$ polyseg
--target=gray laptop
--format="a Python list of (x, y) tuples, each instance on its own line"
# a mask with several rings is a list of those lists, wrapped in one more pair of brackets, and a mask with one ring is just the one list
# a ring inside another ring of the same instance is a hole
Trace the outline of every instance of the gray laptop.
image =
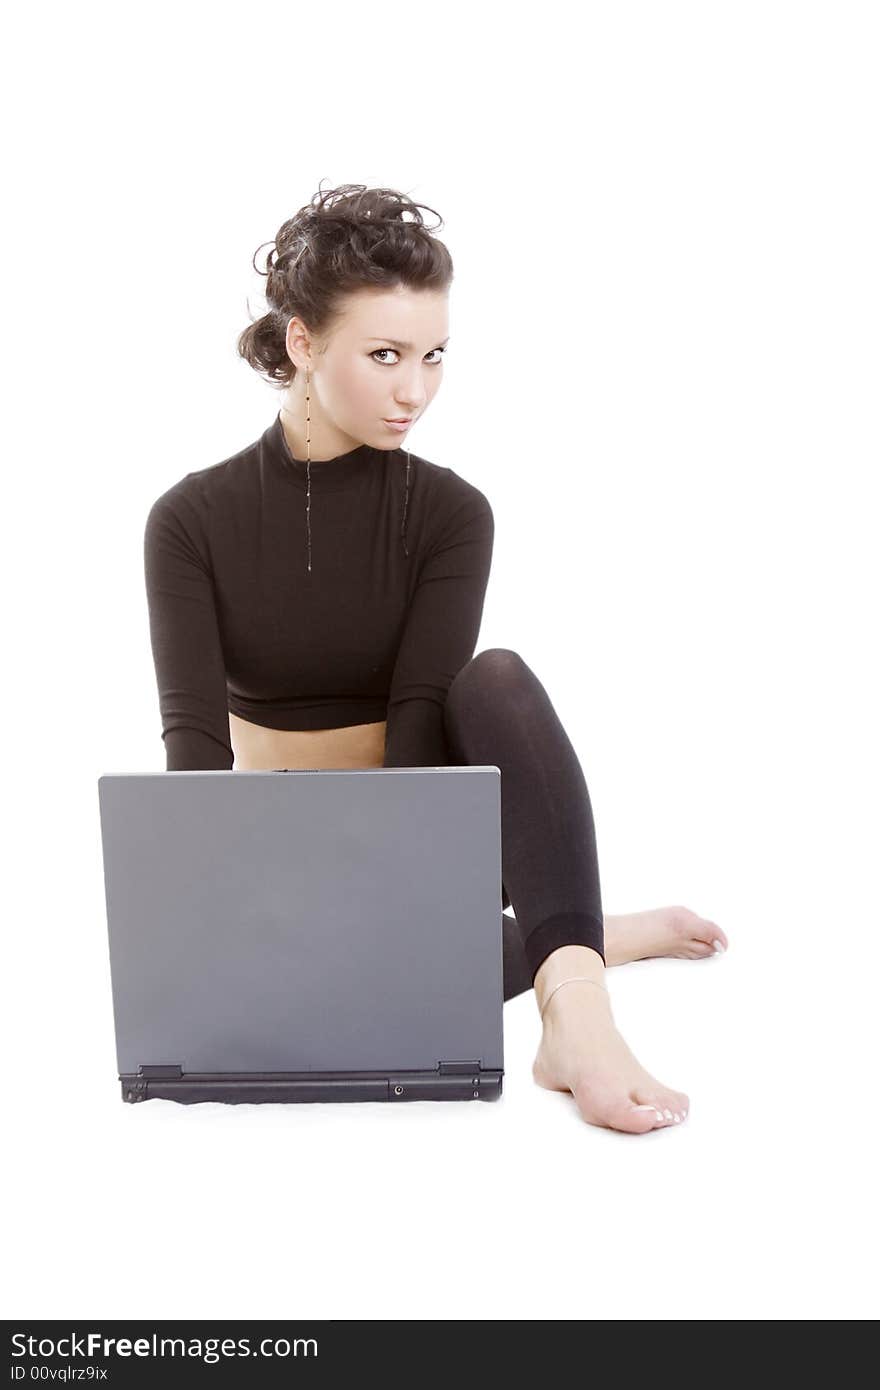
[(124, 1100), (260, 1102), (446, 1099), (497, 1099), (503, 1075), (500, 770), (494, 766), (394, 769), (158, 772), (102, 775), (98, 787), (118, 1070)]

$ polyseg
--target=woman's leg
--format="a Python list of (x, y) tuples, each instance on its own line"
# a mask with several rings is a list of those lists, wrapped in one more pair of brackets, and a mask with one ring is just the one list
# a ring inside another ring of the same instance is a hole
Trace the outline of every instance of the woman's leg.
[[(616, 1029), (604, 983), (604, 928), (594, 828), (589, 796), (577, 757), (540, 681), (516, 652), (497, 648), (480, 652), (460, 671), (450, 686), (445, 707), (446, 742), (455, 764), (499, 766), (501, 773), (502, 879), (516, 913), (516, 926), (504, 917), (504, 999), (532, 985), (542, 1011), (543, 1035), (533, 1069), (534, 1080), (549, 1089), (572, 1091), (584, 1119), (593, 1124), (640, 1133), (681, 1120), (688, 1110), (688, 1096), (663, 1085), (640, 1065)], [(594, 982), (563, 989), (557, 987), (573, 977)]]
[(542, 684), (515, 650), (495, 648), (478, 653), (457, 675), (448, 692), (445, 708), (445, 726), (450, 753), (457, 765), (497, 765), (501, 770), (501, 793), (503, 905), (512, 904), (516, 917), (503, 916), (504, 998), (509, 999), (531, 988), (541, 963), (557, 947), (570, 944), (589, 946), (604, 959), (603, 917), (594, 820), (586, 783), (577, 756)]
[(504, 1002), (528, 991), (533, 986), (533, 975), (526, 956), (521, 932), (516, 917), (502, 911), (503, 991)]

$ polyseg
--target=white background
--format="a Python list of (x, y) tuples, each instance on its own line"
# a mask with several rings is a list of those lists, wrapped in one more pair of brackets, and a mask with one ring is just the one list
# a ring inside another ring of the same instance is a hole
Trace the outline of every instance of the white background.
[[(851, 3), (447, 4), (438, 6), (46, 5), (7, 25), (4, 64), (4, 653), (5, 957), (6, 1317), (814, 1319), (876, 1317), (878, 1070), (877, 752), (878, 172), (877, 7)], [(692, 1101), (687, 1123), (639, 1138), (585, 1125), (571, 1096), (538, 1089), (530, 1072), (541, 1029), (531, 992), (505, 1005), (505, 1093), (499, 1105), (125, 1106), (116, 1073), (97, 795), (99, 774), (164, 768), (142, 572), (142, 528), (151, 501), (185, 473), (217, 462), (253, 441), (272, 419), (278, 398), (235, 353), (236, 335), (263, 303), (251, 256), (324, 182), (394, 186), (437, 211), (455, 264), (445, 385), (409, 445), (483, 488), (496, 511), (496, 549), (479, 645), (515, 648), (544, 683), (581, 759), (595, 808), (606, 913), (681, 902), (723, 925), (731, 950), (713, 962), (645, 961), (609, 973), (615, 1019), (642, 1064)]]

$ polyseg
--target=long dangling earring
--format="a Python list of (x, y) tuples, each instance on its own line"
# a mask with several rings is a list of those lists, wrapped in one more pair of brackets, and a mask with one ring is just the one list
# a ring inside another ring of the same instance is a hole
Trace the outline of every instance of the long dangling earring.
[(403, 546), (405, 555), (409, 555), (406, 538), (406, 522), (410, 477), (410, 454), (407, 450), (406, 477), (406, 481), (404, 507), (401, 529), (401, 534), (403, 541)]
[(306, 508), (308, 552), (308, 572), (311, 573), (311, 544), (310, 521), (310, 417), (309, 370), (307, 366), (306, 371), (306, 426), (307, 448), (307, 497)]
[[(307, 572), (311, 573), (310, 493), (310, 394), (309, 389), (310, 377), (309, 368), (306, 366), (306, 430), (307, 452), (307, 498), (306, 507), (308, 558)], [(409, 556), (406, 538), (406, 522), (410, 481), (410, 471), (411, 463), (409, 451), (407, 451), (406, 476), (405, 497), (401, 533), (405, 555)]]

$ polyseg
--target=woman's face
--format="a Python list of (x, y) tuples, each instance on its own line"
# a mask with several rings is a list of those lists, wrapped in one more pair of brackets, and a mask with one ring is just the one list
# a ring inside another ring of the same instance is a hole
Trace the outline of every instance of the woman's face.
[[(346, 299), (343, 315), (332, 330), (328, 341), (308, 348), (308, 339), (300, 333), (302, 322), (294, 317), (288, 325), (288, 349), (299, 370), (294, 383), (297, 401), (305, 400), (305, 372), (299, 368), (309, 365), (309, 415), (330, 444), (333, 427), (351, 440), (381, 449), (395, 449), (404, 442), (412, 424), (423, 414), (441, 385), (444, 349), (448, 339), (448, 291), (390, 290), (360, 290)], [(400, 430), (387, 425), (386, 419), (407, 417), (411, 424)]]

